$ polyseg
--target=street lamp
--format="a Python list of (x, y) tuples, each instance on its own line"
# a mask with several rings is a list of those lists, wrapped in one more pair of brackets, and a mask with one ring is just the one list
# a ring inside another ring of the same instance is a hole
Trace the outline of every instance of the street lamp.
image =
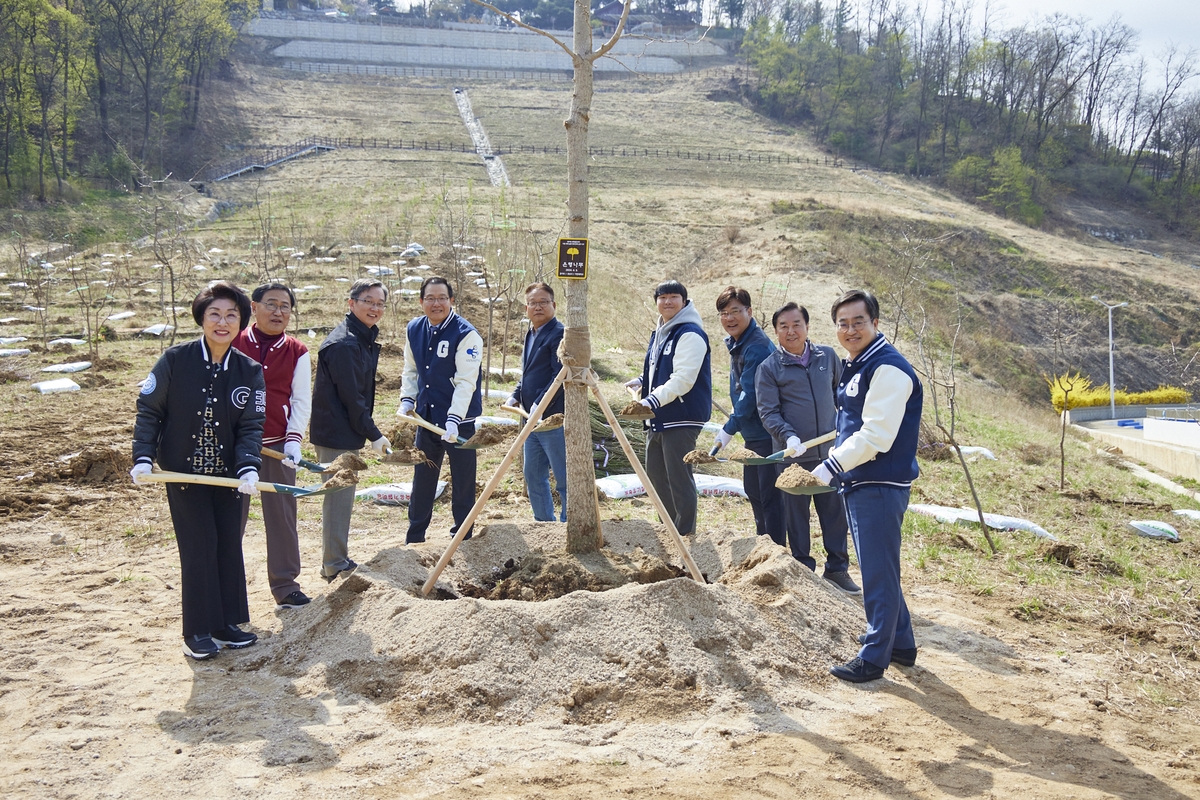
[(1115, 420), (1115, 390), (1113, 356), (1113, 310), (1121, 307), (1128, 306), (1128, 301), (1113, 305), (1106, 303), (1094, 294), (1091, 299), (1098, 302), (1106, 307), (1108, 311), (1108, 345), (1109, 367), (1110, 405), (1110, 418)]

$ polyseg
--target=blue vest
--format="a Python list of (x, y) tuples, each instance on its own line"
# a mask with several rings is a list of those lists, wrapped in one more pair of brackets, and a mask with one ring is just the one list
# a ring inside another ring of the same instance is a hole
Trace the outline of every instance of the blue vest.
[[(440, 325), (433, 327), (425, 316), (415, 318), (408, 324), (406, 333), (417, 371), (418, 389), (416, 400), (416, 412), (424, 419), (440, 427), (445, 426), (454, 391), (453, 379), (456, 373), (455, 359), (458, 347), (463, 338), (476, 329), (457, 313), (453, 313)], [(482, 413), (481, 393), (482, 375), (480, 371), (466, 414), (466, 419), (473, 419)]]
[[(563, 367), (556, 353), (564, 334), (564, 325), (556, 318), (551, 318), (538, 332), (532, 347), (522, 361), (522, 376), (513, 393), (519, 405), (527, 411), (531, 411), (543, 398), (545, 393)], [(543, 417), (564, 413), (564, 395), (561, 386), (544, 412)], [(526, 342), (532, 332), (526, 333)]]
[(906, 487), (920, 475), (916, 456), (923, 401), (923, 387), (909, 362), (881, 335), (856, 360), (844, 362), (837, 395), (838, 408), (836, 445), (840, 444), (861, 428), (863, 407), (873, 376), (879, 367), (889, 365), (898, 368), (912, 380), (913, 390), (907, 401), (902, 422), (895, 440), (888, 451), (879, 453), (874, 458), (842, 475), (842, 492), (848, 492), (863, 484), (883, 484)]
[[(660, 346), (656, 362), (656, 382), (652, 387), (649, 383), (650, 359), (651, 353), (649, 349), (644, 360), (642, 392), (642, 398), (647, 397), (652, 390), (668, 381), (672, 373), (676, 341), (685, 333), (696, 333), (703, 339), (706, 349), (703, 362), (692, 388), (685, 394), (671, 402), (654, 409), (655, 417), (646, 423), (653, 432), (661, 432), (666, 429), (689, 427), (701, 427), (710, 419), (712, 403), (711, 350), (708, 346), (708, 337), (701, 327), (693, 323), (684, 323), (672, 329)], [(651, 342), (653, 347), (653, 333), (651, 333)]]

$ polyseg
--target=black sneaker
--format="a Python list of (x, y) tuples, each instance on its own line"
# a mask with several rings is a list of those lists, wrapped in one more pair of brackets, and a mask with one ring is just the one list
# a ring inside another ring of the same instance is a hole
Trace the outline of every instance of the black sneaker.
[(322, 575), (322, 577), (327, 583), (331, 582), (339, 576), (339, 575), (352, 573), (359, 565), (351, 559), (347, 559), (348, 565), (332, 575)]
[(256, 634), (243, 631), (235, 625), (227, 625), (224, 630), (212, 632), (211, 639), (217, 646), (238, 649), (253, 645), (258, 639)]
[(835, 666), (830, 669), (831, 674), (842, 680), (854, 683), (864, 683), (882, 678), (885, 670), (865, 661), (860, 657), (856, 657), (843, 665)]
[(203, 660), (214, 656), (219, 653), (220, 648), (209, 635), (184, 636), (183, 651), (185, 655), (195, 660)]
[(310, 603), (311, 599), (300, 590), (295, 590), (278, 603), (277, 610), (301, 607)]
[(860, 587), (853, 582), (848, 571), (827, 571), (823, 573), (823, 578), (845, 593), (851, 595), (861, 595), (862, 591)]
[(915, 647), (908, 649), (903, 649), (893, 648), (890, 660), (892, 664), (897, 664), (901, 666), (910, 667), (915, 666), (918, 649)]

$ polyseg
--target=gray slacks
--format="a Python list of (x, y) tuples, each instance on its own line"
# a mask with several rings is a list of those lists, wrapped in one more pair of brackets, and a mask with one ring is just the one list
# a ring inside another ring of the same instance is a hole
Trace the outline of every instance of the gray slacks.
[(697, 492), (691, 466), (683, 461), (684, 455), (694, 449), (701, 427), (671, 428), (661, 432), (648, 431), (646, 435), (646, 470), (652, 484), (681, 536), (691, 534), (695, 529), (697, 509)]
[[(322, 513), (322, 528), (323, 560), (321, 574), (326, 577), (335, 576), (350, 565), (348, 553), (348, 538), (355, 497), (356, 485), (342, 489), (333, 491), (323, 496)], [(358, 453), (359, 449), (347, 450), (328, 448), (315, 444), (318, 461), (323, 464), (329, 463), (344, 453)]]
[[(301, 589), (297, 579), (301, 570), (297, 523), (297, 500), (292, 495), (264, 492), (260, 495), (265, 531), (269, 587), (276, 602), (280, 602), (293, 592)], [(261, 481), (296, 486), (296, 469), (287, 467), (279, 460), (264, 456), (259, 473)], [(243, 495), (242, 512), (242, 535), (244, 536), (251, 500), (250, 495)]]

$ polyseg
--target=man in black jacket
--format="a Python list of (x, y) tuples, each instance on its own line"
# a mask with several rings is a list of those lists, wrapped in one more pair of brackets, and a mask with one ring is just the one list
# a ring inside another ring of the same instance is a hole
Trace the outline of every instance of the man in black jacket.
[[(391, 445), (372, 420), (375, 396), (375, 379), (380, 347), (376, 341), (379, 321), (386, 310), (387, 288), (377, 279), (360, 279), (351, 286), (348, 313), (319, 347), (317, 372), (313, 393), (313, 411), (309, 434), (319, 461), (326, 464), (344, 453), (359, 451), (368, 440), (376, 452), (384, 454)], [(352, 571), (358, 565), (348, 557), (348, 536), (354, 500), (354, 486), (324, 495), (322, 514), (323, 557), (322, 576), (329, 582), (340, 573)]]

